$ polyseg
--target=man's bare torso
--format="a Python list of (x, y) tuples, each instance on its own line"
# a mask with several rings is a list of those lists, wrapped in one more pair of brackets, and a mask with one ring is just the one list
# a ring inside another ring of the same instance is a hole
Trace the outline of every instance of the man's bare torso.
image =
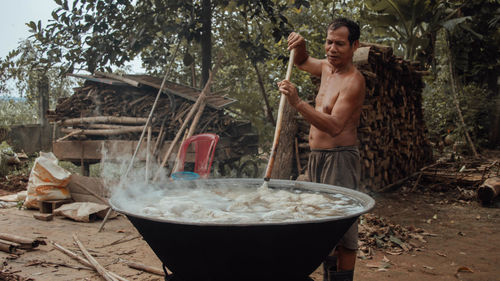
[[(354, 67), (346, 73), (332, 73), (332, 66), (325, 62), (322, 66), (321, 84), (315, 100), (315, 110), (332, 115), (332, 111), (340, 97), (344, 94), (348, 94), (344, 90), (352, 83), (360, 83), (360, 79), (363, 79), (361, 73)], [(362, 102), (348, 118), (342, 131), (337, 135), (333, 136), (325, 132), (320, 130), (313, 125), (310, 126), (309, 141), (310, 149), (327, 149), (339, 146), (351, 146), (357, 144), (357, 127), (359, 122), (362, 106)]]

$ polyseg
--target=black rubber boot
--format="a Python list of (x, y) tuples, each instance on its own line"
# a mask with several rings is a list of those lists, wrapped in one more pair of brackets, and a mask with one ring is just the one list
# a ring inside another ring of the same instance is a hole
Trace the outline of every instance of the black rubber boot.
[(337, 257), (335, 256), (328, 256), (323, 263), (323, 281), (330, 281), (330, 272), (336, 272), (337, 270)]
[(353, 275), (354, 271), (352, 270), (348, 270), (350, 271), (343, 271), (329, 272), (329, 281), (353, 281)]

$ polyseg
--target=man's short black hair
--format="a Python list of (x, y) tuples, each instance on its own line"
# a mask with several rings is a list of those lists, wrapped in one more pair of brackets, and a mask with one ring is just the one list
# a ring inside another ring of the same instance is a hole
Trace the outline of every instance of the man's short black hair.
[(327, 29), (327, 31), (331, 30), (335, 30), (343, 26), (347, 27), (349, 31), (348, 39), (351, 45), (357, 40), (359, 40), (360, 34), (360, 29), (359, 25), (355, 22), (349, 19), (341, 17), (342, 18), (335, 18), (329, 25)]

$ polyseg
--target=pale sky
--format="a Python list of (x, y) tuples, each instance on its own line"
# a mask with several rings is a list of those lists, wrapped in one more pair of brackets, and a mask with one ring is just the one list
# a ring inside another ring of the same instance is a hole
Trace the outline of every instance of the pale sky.
[[(42, 21), (42, 26), (46, 26), (48, 24), (48, 20), (52, 19), (51, 13), (59, 6), (52, 0), (0, 0), (0, 58), (5, 58), (9, 52), (17, 47), (19, 42), (27, 38), (31, 35), (30, 30), (26, 23), (33, 21), (36, 23), (40, 20)], [(140, 59), (138, 58), (128, 64), (131, 68), (129, 71), (137, 73), (141, 73), (145, 71), (141, 67)], [(69, 1), (71, 6), (72, 1)]]
[(18, 42), (30, 36), (29, 27), (24, 24), (30, 21), (38, 22), (38, 20), (42, 20), (42, 25), (46, 26), (51, 16), (52, 11), (58, 6), (53, 0), (0, 0), (0, 7), (1, 11), (0, 22), (0, 57), (4, 58), (9, 52), (18, 46)]

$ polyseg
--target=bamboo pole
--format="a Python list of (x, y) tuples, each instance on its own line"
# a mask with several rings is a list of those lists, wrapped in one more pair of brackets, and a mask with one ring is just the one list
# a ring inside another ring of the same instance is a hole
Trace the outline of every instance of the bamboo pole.
[(150, 125), (148, 128), (147, 142), (146, 153), (145, 173), (145, 181), (147, 185), (149, 178), (149, 167), (150, 157), (151, 151), (150, 153), (151, 145), (152, 128)]
[[(133, 165), (134, 160), (139, 150), (146, 131), (146, 127), (150, 125), (150, 122), (155, 109), (162, 91), (165, 85), (168, 76), (172, 68), (173, 62), (174, 60), (180, 45), (180, 41), (179, 41), (176, 48), (171, 60), (170, 65), (162, 81), (161, 85), (151, 109), (149, 114), (145, 125), (140, 137), (133, 155), (130, 161), (126, 171), (119, 181), (123, 182), (127, 177)], [(97, 232), (101, 232), (110, 215), (112, 211), (111, 207), (106, 214)]]
[(76, 235), (77, 234), (73, 234), (73, 238), (79, 247), (80, 249), (91, 265), (105, 280), (110, 281), (118, 281), (118, 279), (117, 279), (110, 274), (107, 269), (106, 269), (101, 265), (95, 259), (86, 249), (82, 243), (81, 243)]
[(109, 206), (109, 204), (108, 200), (107, 200), (92, 190), (81, 184), (75, 181), (74, 181), (71, 183), (77, 185), (81, 188), (88, 192), (95, 197), (105, 204)]
[(8, 253), (15, 253), (17, 250), (21, 245), (18, 243), (1, 239), (0, 240), (0, 251), (2, 251)]
[(147, 118), (139, 117), (132, 117), (120, 116), (122, 117), (114, 116), (95, 116), (93, 117), (86, 117), (67, 119), (59, 123), (62, 125), (67, 126), (79, 124), (90, 123), (113, 123), (118, 124), (139, 125), (147, 123)]
[[(184, 140), (194, 135), (194, 133), (200, 120), (205, 108), (207, 103), (206, 104), (207, 99), (211, 92), (210, 93), (210, 88), (209, 88), (206, 93), (205, 97), (201, 100), (200, 105), (188, 131), (187, 136), (186, 134), (183, 140)], [(179, 151), (177, 154), (175, 163), (173, 168), (172, 171), (176, 171), (178, 168), (179, 163), (180, 159), (179, 160), (180, 155), (180, 151), (181, 147), (179, 147)], [(216, 65), (216, 68), (214, 68), (214, 71), (216, 71), (220, 61), (220, 56)], [(211, 77), (209, 77), (209, 80), (211, 80)]]
[(72, 132), (71, 132), (63, 137), (60, 138), (55, 141), (55, 142), (59, 142), (69, 138), (70, 137), (76, 135), (82, 134), (84, 132), (83, 128), (82, 130), (76, 130)]
[(204, 100), (207, 94), (210, 90), (210, 88), (213, 78), (217, 72), (219, 67), (219, 63), (217, 63), (214, 68), (212, 72), (210, 72), (209, 78), (206, 83), (196, 102), (192, 107), (182, 124), (174, 139), (171, 143), (168, 150), (165, 154), (160, 166), (160, 167), (154, 177), (153, 182), (157, 180), (161, 172), (172, 152), (174, 147), (177, 143), (182, 135), (190, 120), (194, 116), (195, 111), (199, 109), (200, 105)]
[(16, 252), (16, 247), (11, 244), (3, 243), (1, 240), (0, 242), (0, 251), (11, 254)]
[(122, 134), (127, 133), (140, 132), (145, 129), (145, 126), (127, 126), (129, 127), (125, 127), (118, 129), (87, 129), (81, 130), (83, 129), (76, 129), (78, 130), (73, 129), (61, 128), (61, 132), (71, 134), (71, 133), (87, 135), (93, 135), (106, 136)]
[[(58, 250), (63, 253), (76, 260), (82, 264), (91, 268), (95, 270), (92, 264), (86, 260), (86, 259), (71, 251), (56, 243), (52, 241), (50, 241), (50, 242), (56, 250)], [(108, 271), (110, 275), (111, 275), (115, 278), (121, 281), (129, 281), (113, 272), (109, 271)]]
[(5, 233), (0, 233), (0, 239), (12, 242), (19, 244), (19, 247), (23, 249), (28, 249), (35, 248), (39, 245), (46, 245), (45, 241), (41, 240), (28, 238), (16, 235)]

